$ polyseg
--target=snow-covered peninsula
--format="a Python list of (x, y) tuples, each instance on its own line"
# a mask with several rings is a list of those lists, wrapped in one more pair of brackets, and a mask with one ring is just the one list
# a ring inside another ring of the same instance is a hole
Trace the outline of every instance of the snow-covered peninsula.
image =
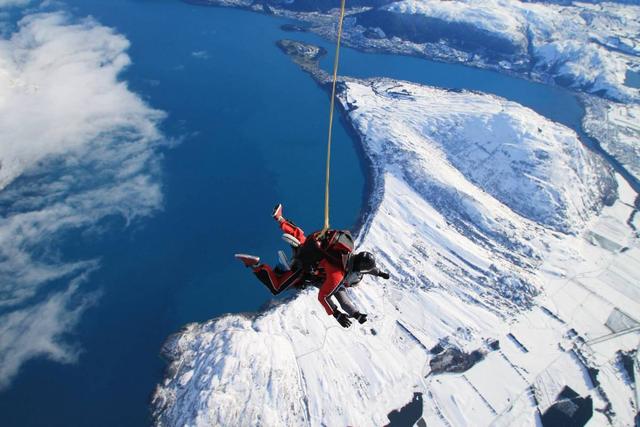
[[(322, 311), (313, 288), (257, 316), (229, 315), (200, 324), (191, 324), (168, 339), (163, 352), (170, 362), (165, 377), (154, 393), (152, 410), (156, 425), (388, 425), (390, 413), (412, 402), (420, 425), (533, 425), (552, 406), (566, 385), (593, 406), (592, 419), (600, 425), (630, 425), (638, 411), (631, 374), (624, 364), (638, 344), (637, 334), (625, 332), (639, 325), (635, 316), (640, 311), (638, 217), (633, 206), (636, 194), (600, 158), (584, 148), (574, 132), (512, 102), (485, 94), (449, 91), (386, 79), (363, 80), (345, 79), (340, 82), (340, 102), (362, 144), (373, 178), (369, 209), (358, 238), (358, 247), (377, 253), (378, 262), (393, 275), (386, 283), (370, 278), (351, 292), (356, 303), (371, 316), (366, 324), (344, 329)], [(443, 356), (454, 350), (473, 355), (475, 365), (458, 369), (457, 373), (440, 374)]]

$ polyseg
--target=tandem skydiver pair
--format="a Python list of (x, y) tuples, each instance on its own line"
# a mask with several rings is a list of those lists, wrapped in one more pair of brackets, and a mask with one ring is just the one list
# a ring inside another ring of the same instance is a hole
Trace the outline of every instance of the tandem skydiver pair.
[[(345, 289), (356, 285), (362, 280), (364, 273), (388, 279), (390, 275), (377, 268), (374, 256), (369, 252), (354, 253), (354, 242), (349, 230), (334, 230), (318, 231), (308, 236), (292, 222), (284, 218), (282, 205), (278, 204), (274, 209), (272, 215), (284, 233), (282, 238), (292, 247), (292, 259), (288, 260), (285, 253), (279, 252), (280, 264), (274, 268), (260, 262), (260, 257), (244, 254), (234, 255), (247, 266), (251, 268), (256, 276), (274, 296), (288, 289), (301, 288), (310, 285), (319, 288), (318, 298), (328, 315), (333, 315), (345, 329), (351, 325), (351, 318), (362, 324), (367, 321), (367, 314), (360, 312), (349, 299)], [(340, 311), (332, 298), (335, 298), (344, 312)]]

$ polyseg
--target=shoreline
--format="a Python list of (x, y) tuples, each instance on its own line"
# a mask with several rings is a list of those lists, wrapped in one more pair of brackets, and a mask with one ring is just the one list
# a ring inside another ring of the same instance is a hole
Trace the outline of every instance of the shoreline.
[[(354, 146), (360, 165), (363, 169), (364, 183), (361, 206), (356, 221), (353, 225), (352, 229), (357, 245), (369, 228), (373, 215), (376, 211), (382, 199), (383, 194), (375, 191), (380, 179), (371, 157), (367, 153), (359, 135), (348, 117), (348, 112), (343, 106), (341, 102), (337, 102), (335, 107), (339, 115), (340, 122), (344, 127)], [(178, 330), (168, 335), (160, 347), (159, 356), (165, 364), (162, 377), (163, 381), (172, 370), (172, 364), (175, 358), (170, 350), (173, 342), (189, 331), (195, 325), (206, 325), (215, 323), (229, 317), (238, 317), (253, 322), (263, 316), (268, 315), (283, 305), (293, 301), (303, 294), (310, 291), (306, 287), (295, 292), (291, 292), (280, 299), (270, 298), (258, 310), (251, 312), (242, 312), (238, 313), (228, 312), (201, 322), (191, 322), (184, 325)], [(278, 40), (276, 44), (293, 62), (300, 66), (301, 71), (308, 73), (316, 84), (330, 96), (330, 82), (323, 82), (319, 76), (314, 75), (312, 70), (297, 62), (291, 54), (287, 53), (281, 44), (282, 40)], [(158, 417), (154, 415), (156, 408), (153, 401), (156, 395), (156, 391), (161, 383), (157, 383), (155, 390), (150, 394), (149, 410), (152, 424), (156, 425)], [(317, 61), (328, 52), (322, 50), (316, 59)], [(345, 80), (339, 76), (338, 85)], [(188, 3), (200, 0), (182, 0)], [(340, 89), (336, 93), (336, 97), (339, 97)], [(318, 70), (324, 72), (318, 64)]]
[[(376, 185), (378, 178), (377, 172), (371, 159), (365, 149), (365, 145), (348, 117), (348, 110), (344, 108), (342, 102), (336, 102), (335, 111), (339, 116), (339, 121), (347, 133), (355, 149), (359, 164), (362, 170), (364, 181), (360, 211), (351, 229), (357, 241), (361, 236), (361, 232), (367, 229), (368, 220), (375, 211), (381, 198), (375, 192)], [(330, 96), (331, 92), (331, 85), (330, 76), (320, 66), (318, 61), (329, 53), (320, 46), (303, 43), (289, 39), (282, 39), (275, 42), (277, 47), (305, 72), (310, 75), (315, 83)], [(349, 79), (338, 75), (336, 98), (340, 96), (340, 83)]]
[[(334, 106), (339, 114), (340, 122), (353, 142), (360, 165), (363, 169), (364, 183), (361, 208), (352, 229), (357, 244), (368, 231), (373, 216), (377, 210), (383, 197), (384, 193), (375, 191), (381, 179), (375, 166), (352, 122), (348, 118), (349, 112), (340, 101)], [(637, 189), (628, 178), (635, 179), (625, 170), (626, 175), (619, 172), (612, 162), (620, 163), (604, 150), (597, 139), (589, 135), (583, 127), (586, 110), (584, 95), (577, 92), (576, 96), (583, 110), (580, 130), (573, 129), (586, 149), (592, 151), (598, 156), (627, 182), (637, 194), (635, 200), (636, 209), (631, 215), (629, 222), (630, 228), (634, 215), (640, 212), (640, 181)], [(212, 323), (229, 316), (238, 316), (253, 321), (275, 310), (280, 306), (296, 299), (305, 289), (278, 299), (270, 299), (261, 307), (257, 311), (236, 313), (228, 312), (202, 322), (192, 322), (185, 325), (177, 331), (168, 336), (162, 346), (160, 356), (166, 361), (172, 359), (164, 353), (165, 347), (171, 340), (180, 335), (193, 324), (205, 324)], [(329, 75), (319, 66), (319, 59), (328, 53), (323, 51), (313, 59), (316, 63), (314, 68), (300, 62), (280, 45), (283, 40), (279, 40), (275, 43), (281, 50), (286, 55), (314, 80), (316, 84), (330, 95), (330, 82), (323, 79)], [(222, 7), (253, 11), (249, 8), (230, 7), (207, 4), (206, 0), (181, 0), (187, 3), (208, 6)], [(351, 78), (338, 75), (336, 96), (338, 99), (341, 93), (340, 84)], [(614, 197), (612, 204), (618, 199), (617, 191)], [(284, 40), (308, 45), (307, 43), (290, 40)], [(438, 86), (430, 86), (445, 90), (452, 90)]]
[[(494, 64), (483, 60), (469, 61), (457, 60), (451, 55), (431, 55), (413, 50), (398, 48), (393, 49), (377, 46), (367, 46), (351, 42), (349, 33), (344, 33), (342, 41), (342, 45), (362, 53), (396, 55), (410, 57), (430, 61), (495, 72), (499, 74), (570, 91), (574, 96), (589, 95), (610, 102), (622, 103), (622, 101), (611, 98), (602, 93), (590, 93), (562, 82), (566, 80), (542, 73), (535, 72), (532, 65), (517, 69), (501, 66), (499, 62)], [(337, 19), (337, 8), (323, 11), (313, 11), (293, 10), (278, 8), (262, 3), (253, 3), (251, 6), (233, 2), (238, 0), (180, 0), (184, 3), (195, 6), (234, 9), (263, 14), (310, 25), (306, 26), (293, 24), (293, 26), (305, 30), (284, 30), (288, 32), (304, 32), (314, 34), (326, 41), (335, 44), (335, 38), (323, 31), (323, 27), (313, 26), (322, 24), (324, 20)], [(472, 57), (480, 55), (480, 51), (460, 51)], [(349, 17), (351, 12), (359, 12), (358, 6), (347, 10), (345, 18)], [(316, 20), (310, 18), (306, 19), (302, 14), (315, 14)], [(415, 43), (407, 40), (403, 40), (409, 43)]]
[[(149, 407), (152, 423), (156, 425), (163, 425), (164, 410), (171, 407), (158, 392), (163, 386), (163, 382), (181, 368), (183, 361), (178, 344), (181, 339), (204, 330), (225, 342), (224, 332), (232, 334), (236, 331), (247, 331), (260, 333), (259, 320), (268, 316), (279, 316), (278, 310), (285, 310), (290, 303), (303, 296), (310, 297), (313, 288), (295, 292), (291, 292), (284, 298), (278, 300), (270, 299), (257, 312), (245, 313), (226, 313), (203, 322), (191, 322), (167, 337), (161, 348), (161, 356), (166, 364), (161, 382), (157, 383), (155, 391), (151, 394)], [(340, 120), (355, 147), (358, 159), (363, 171), (364, 185), (360, 210), (353, 228), (356, 244), (360, 244), (369, 231), (384, 196), (383, 177), (384, 167), (376, 167), (375, 159), (367, 149), (366, 138), (358, 133), (350, 118), (351, 106), (341, 97), (344, 93), (344, 83), (352, 79), (340, 75), (336, 95), (339, 99), (337, 109), (340, 115)], [(583, 126), (587, 111), (585, 103), (591, 95), (580, 96), (572, 92), (573, 96), (577, 97), (582, 110), (581, 118), (577, 128), (570, 127), (576, 134), (584, 149), (592, 152), (600, 158), (603, 164), (615, 172), (630, 185), (637, 194), (635, 199), (636, 209), (640, 203), (640, 194), (635, 186), (617, 168), (627, 171), (620, 165), (616, 165), (610, 160), (616, 160), (600, 146), (600, 142), (588, 134)], [(296, 58), (281, 45), (282, 40), (277, 40), (277, 45), (304, 71), (311, 75), (318, 86), (330, 93), (330, 82), (325, 78), (329, 75), (320, 68), (318, 51), (311, 57)], [(314, 45), (293, 41), (305, 47), (295, 52), (313, 52)], [(612, 190), (611, 199), (620, 199), (619, 190)], [(307, 419), (311, 419), (308, 403), (303, 402), (306, 409)], [(635, 210), (631, 215), (629, 222), (633, 221)], [(296, 359), (308, 354), (294, 355)], [(183, 381), (174, 376), (173, 381)], [(190, 3), (194, 0), (182, 0)], [(185, 381), (191, 381), (190, 375)]]
[[(360, 165), (363, 169), (364, 179), (364, 186), (360, 211), (352, 229), (357, 245), (361, 240), (368, 230), (373, 216), (382, 200), (383, 193), (375, 191), (380, 180), (378, 173), (371, 158), (367, 153), (359, 135), (348, 117), (348, 111), (343, 106), (341, 102), (337, 102), (336, 109), (339, 113), (340, 122), (344, 127), (354, 145)], [(243, 318), (249, 321), (254, 322), (263, 316), (267, 316), (283, 305), (291, 302), (310, 291), (307, 287), (291, 293), (279, 299), (272, 298), (256, 311), (236, 313), (228, 312), (201, 322), (190, 322), (168, 336), (164, 341), (159, 352), (159, 356), (165, 364), (163, 371), (162, 380), (168, 377), (172, 371), (172, 364), (176, 358), (171, 350), (172, 344), (196, 325), (200, 326), (214, 324), (225, 319), (236, 317)], [(276, 44), (293, 62), (300, 66), (301, 70), (309, 74), (319, 87), (330, 95), (330, 87), (328, 82), (324, 82), (309, 69), (295, 60), (292, 55), (286, 52), (279, 40)], [(163, 382), (159, 382), (149, 397), (149, 415), (153, 425), (157, 425), (159, 418), (156, 412), (161, 413), (162, 409), (157, 407), (154, 403), (156, 392)], [(316, 59), (317, 62), (327, 52), (321, 52)], [(335, 97), (339, 97), (340, 91), (338, 88)], [(338, 84), (345, 80), (339, 77)], [(323, 72), (320, 68), (318, 63), (318, 69)]]
[[(441, 63), (474, 68), (498, 73), (532, 82), (570, 90), (579, 94), (568, 86), (556, 82), (552, 77), (547, 78), (543, 75), (532, 73), (532, 67), (527, 67), (520, 72), (516, 72), (509, 68), (504, 68), (499, 65), (480, 61), (457, 61), (448, 56), (431, 56), (417, 52), (400, 49), (386, 49), (381, 47), (360, 45), (352, 43), (347, 36), (342, 41), (342, 45), (362, 53), (394, 55), (403, 56)], [(180, 0), (185, 3), (194, 6), (233, 9), (263, 14), (302, 23), (314, 23), (314, 21), (303, 19), (296, 14), (307, 13), (313, 13), (308, 11), (299, 11), (275, 8), (264, 4), (257, 5), (253, 7), (240, 4), (226, 3), (222, 1), (215, 3), (208, 0)], [(315, 34), (324, 40), (335, 44), (335, 39), (320, 31), (315, 31), (313, 25), (300, 32)], [(334, 17), (327, 12), (319, 12), (326, 13), (325, 17)], [(297, 27), (303, 28), (303, 26), (292, 24)], [(288, 32), (297, 32), (290, 30), (284, 30)]]
[[(589, 134), (585, 126), (585, 122), (588, 116), (588, 98), (593, 97), (609, 103), (619, 103), (620, 101), (575, 89), (568, 85), (563, 85), (551, 76), (533, 73), (531, 66), (520, 72), (504, 68), (497, 64), (492, 64), (484, 62), (472, 62), (456, 61), (448, 57), (437, 57), (399, 49), (387, 49), (380, 47), (363, 46), (351, 43), (348, 36), (343, 41), (344, 46), (363, 53), (406, 56), (424, 60), (485, 70), (531, 82), (567, 90), (578, 102), (582, 111), (579, 125), (574, 130), (585, 147), (600, 156), (617, 173), (629, 184), (638, 195), (636, 199), (636, 208), (640, 210), (640, 179), (636, 178), (616, 157), (606, 151), (598, 138)], [(196, 6), (235, 9), (268, 15), (303, 23), (315, 23), (301, 18), (295, 14), (310, 12), (293, 11), (274, 8), (265, 4), (259, 4), (262, 8), (230, 3), (226, 4), (203, 0), (181, 0), (185, 3)], [(371, 210), (365, 208), (367, 192), (373, 190), (367, 183), (370, 174), (365, 171), (365, 184), (363, 196), (363, 207), (359, 218), (354, 225), (354, 232), (359, 233), (366, 222), (364, 218)], [(340, 112), (341, 122), (351, 137), (360, 139), (358, 134), (354, 133), (351, 125), (346, 117), (346, 113), (341, 105), (336, 107)], [(332, 44), (336, 41), (323, 32), (311, 27), (303, 31), (314, 34)], [(317, 83), (322, 87), (323, 83), (318, 81), (317, 77), (312, 71), (304, 69), (309, 72)], [(358, 141), (354, 141), (358, 155), (364, 154), (357, 145), (363, 145)], [(369, 159), (363, 158), (364, 164), (364, 168)], [(323, 69), (318, 65), (318, 69), (324, 73)], [(342, 81), (346, 77), (338, 76)], [(329, 12), (321, 12), (328, 16)], [(440, 87), (435, 85), (429, 85), (435, 87)]]

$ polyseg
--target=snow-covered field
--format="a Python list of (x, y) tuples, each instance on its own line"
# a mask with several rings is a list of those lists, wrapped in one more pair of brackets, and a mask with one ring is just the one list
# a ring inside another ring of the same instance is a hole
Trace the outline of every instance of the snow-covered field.
[[(638, 223), (638, 216), (632, 217), (635, 193), (594, 155), (584, 149), (573, 132), (517, 104), (495, 97), (465, 92), (450, 92), (389, 80), (347, 81), (339, 95), (373, 165), (374, 186), (369, 213), (359, 237), (359, 248), (376, 252), (379, 263), (393, 275), (388, 282), (370, 278), (351, 292), (356, 303), (371, 316), (369, 322), (345, 330), (323, 312), (312, 289), (256, 317), (230, 315), (201, 324), (192, 324), (166, 341), (165, 354), (171, 361), (165, 378), (153, 395), (153, 413), (157, 425), (387, 425), (387, 414), (411, 401), (415, 393), (422, 393), (422, 419), (429, 425), (536, 425), (538, 411), (545, 412), (565, 385), (594, 400), (593, 424), (630, 425), (637, 411), (631, 381), (622, 368), (617, 350), (634, 350), (638, 344), (638, 332), (598, 339), (637, 325), (635, 317), (640, 311), (640, 243), (630, 224)], [(485, 358), (462, 374), (430, 374), (436, 346), (483, 352)], [(611, 206), (602, 205), (607, 195), (618, 194)], [(247, 286), (260, 285), (247, 278)], [(498, 339), (499, 348), (489, 345)]]

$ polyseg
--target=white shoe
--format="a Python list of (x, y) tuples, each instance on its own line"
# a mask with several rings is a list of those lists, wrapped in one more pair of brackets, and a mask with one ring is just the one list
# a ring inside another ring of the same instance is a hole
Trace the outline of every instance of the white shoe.
[(259, 266), (260, 261), (260, 257), (244, 254), (235, 254), (234, 256), (242, 262), (245, 266), (246, 267), (251, 267), (255, 268), (255, 267)]
[(299, 240), (292, 235), (287, 233), (282, 234), (282, 239), (288, 244), (294, 248), (298, 248), (301, 244)]
[(282, 215), (283, 209), (282, 204), (277, 204), (274, 208), (272, 213), (272, 217), (277, 221), (280, 222), (284, 219)]

